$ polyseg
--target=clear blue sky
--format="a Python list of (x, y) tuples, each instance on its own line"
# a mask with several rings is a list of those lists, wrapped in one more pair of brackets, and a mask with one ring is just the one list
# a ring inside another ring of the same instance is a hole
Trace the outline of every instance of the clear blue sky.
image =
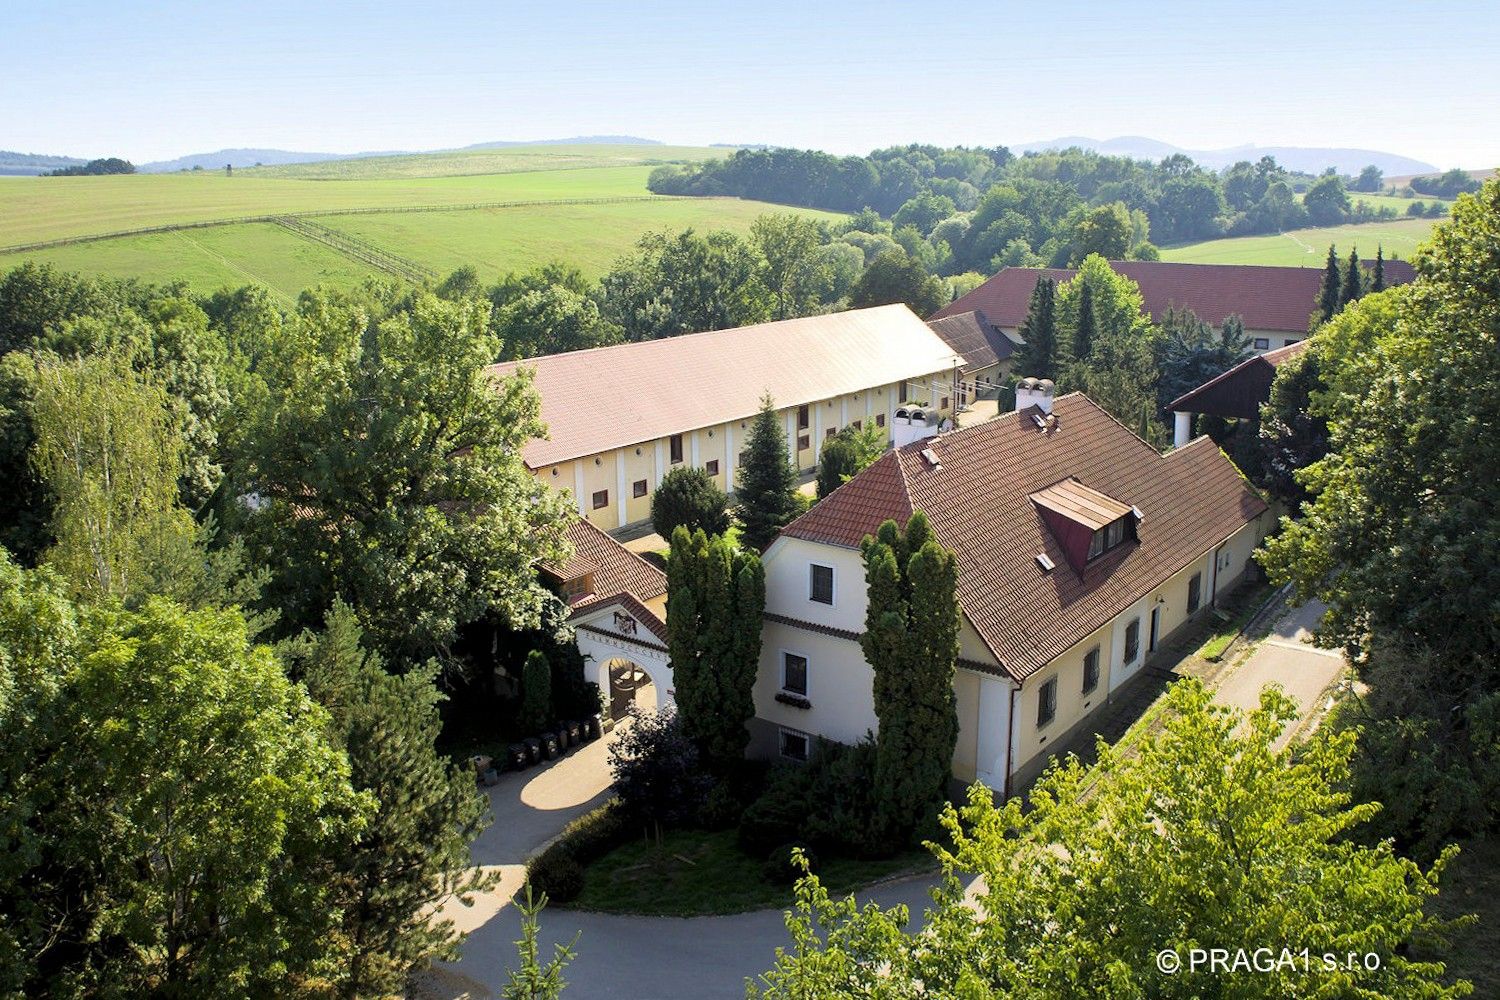
[(1444, 166), (1486, 167), (1500, 164), (1500, 4), (1467, 0), (1416, 3), (1270, 0), (1094, 3), (1065, 0), (978, 3), (805, 0), (796, 3), (568, 2), (339, 3), (303, 2), (61, 2), (6, 3), (0, 15), (0, 148), (77, 155), (121, 155), (139, 162), (233, 146), (330, 151), (437, 148), (493, 140), (626, 133), (677, 143), (764, 142), (854, 153), (897, 142), (1008, 144), (1072, 135), (1146, 135), (1192, 149), (1244, 144), (1365, 147), (1401, 153)]

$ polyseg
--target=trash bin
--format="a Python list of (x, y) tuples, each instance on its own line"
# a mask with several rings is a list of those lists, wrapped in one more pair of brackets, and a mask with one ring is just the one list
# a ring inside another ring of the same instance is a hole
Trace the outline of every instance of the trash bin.
[(577, 720), (570, 720), (564, 723), (569, 739), (570, 745), (576, 746), (583, 741), (583, 725)]
[(486, 769), (482, 774), (480, 779), (485, 786), (496, 786), (499, 782), (499, 775), (496, 769), (492, 767)]
[(602, 725), (600, 717), (597, 713), (588, 717), (584, 721), (584, 725), (586, 738), (590, 740), (598, 739), (601, 735), (602, 731)]
[(566, 725), (562, 723), (557, 723), (551, 731), (556, 736), (560, 752), (565, 752), (573, 745), (573, 741), (570, 741)]
[(529, 759), (532, 764), (539, 763), (543, 758), (544, 751), (542, 741), (534, 737), (528, 738), (523, 741), (527, 749)]
[(512, 770), (523, 770), (530, 765), (532, 761), (528, 747), (523, 743), (514, 743), (509, 745), (507, 752), (507, 765)]
[(540, 742), (539, 746), (543, 755), (549, 760), (555, 759), (559, 756), (561, 751), (558, 742), (557, 737), (555, 733), (544, 733), (539, 738)]

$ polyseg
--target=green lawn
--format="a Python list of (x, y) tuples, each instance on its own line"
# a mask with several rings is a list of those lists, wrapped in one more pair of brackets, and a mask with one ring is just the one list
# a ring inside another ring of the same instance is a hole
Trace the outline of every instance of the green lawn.
[(1358, 247), (1362, 256), (1373, 257), (1377, 246), (1383, 247), (1386, 258), (1409, 259), (1419, 244), (1424, 241), (1438, 220), (1427, 219), (1401, 220), (1298, 230), (1278, 235), (1226, 238), (1161, 249), (1161, 260), (1194, 263), (1323, 266), (1330, 243), (1336, 245), (1343, 256), (1352, 247)]
[[(595, 911), (664, 916), (690, 916), (789, 907), (793, 897), (792, 886), (767, 881), (763, 872), (764, 860), (749, 857), (738, 849), (735, 830), (710, 833), (682, 830), (665, 833), (661, 845), (642, 839), (620, 846), (586, 867), (583, 892), (568, 907)], [(881, 861), (828, 859), (813, 869), (834, 895), (847, 893), (873, 881), (899, 873), (936, 870), (936, 863), (926, 850), (915, 849)]]

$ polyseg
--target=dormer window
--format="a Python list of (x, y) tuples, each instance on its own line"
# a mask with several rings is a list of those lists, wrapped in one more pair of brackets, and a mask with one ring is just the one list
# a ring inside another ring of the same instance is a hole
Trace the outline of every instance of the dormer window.
[(1133, 524), (1134, 519), (1133, 515), (1126, 515), (1093, 532), (1088, 552), (1088, 559), (1092, 559), (1116, 547), (1133, 535), (1126, 523)]
[(1058, 546), (1074, 570), (1081, 574), (1090, 562), (1127, 542), (1137, 540), (1136, 526), (1142, 516), (1135, 507), (1087, 486), (1075, 478), (1067, 478), (1030, 496)]

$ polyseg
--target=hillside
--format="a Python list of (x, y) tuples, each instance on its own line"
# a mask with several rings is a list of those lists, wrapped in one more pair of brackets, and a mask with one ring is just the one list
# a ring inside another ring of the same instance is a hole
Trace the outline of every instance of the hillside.
[(1362, 257), (1373, 257), (1377, 246), (1382, 247), (1387, 258), (1410, 259), (1419, 244), (1425, 241), (1438, 219), (1402, 219), (1394, 221), (1302, 229), (1275, 235), (1251, 236), (1218, 239), (1161, 249), (1161, 259), (1167, 261), (1220, 264), (1247, 264), (1323, 267), (1329, 244), (1335, 244), (1343, 256), (1357, 246)]
[(0, 176), (33, 176), (42, 174), (61, 167), (78, 166), (88, 162), (83, 159), (65, 156), (25, 153), (0, 149)]
[(1248, 145), (1216, 150), (1188, 149), (1146, 137), (1130, 136), (1101, 140), (1084, 137), (1071, 136), (1010, 146), (1017, 153), (1076, 147), (1113, 155), (1157, 161), (1174, 154), (1184, 154), (1205, 167), (1221, 169), (1240, 161), (1255, 161), (1264, 156), (1272, 156), (1284, 167), (1292, 171), (1316, 174), (1331, 166), (1343, 174), (1357, 174), (1365, 165), (1374, 164), (1387, 174), (1415, 174), (1435, 172), (1438, 168), (1422, 161), (1392, 153), (1364, 149), (1329, 147), (1256, 146)]
[[(372, 275), (427, 280), (469, 263), (487, 279), (558, 259), (595, 276), (602, 273), (646, 231), (723, 228), (745, 233), (758, 215), (784, 207), (731, 198), (681, 199), (653, 196), (644, 185), (654, 163), (670, 158), (697, 159), (720, 154), (720, 150), (605, 144), (513, 147), (244, 170), (74, 178), (64, 185), (34, 178), (0, 178), (0, 271), (30, 259), (69, 269), (161, 282), (183, 280), (199, 292), (253, 281), (268, 286), (286, 300), (314, 284), (352, 285)], [(34, 246), (5, 253), (4, 247)], [(830, 213), (802, 213), (832, 219)]]

